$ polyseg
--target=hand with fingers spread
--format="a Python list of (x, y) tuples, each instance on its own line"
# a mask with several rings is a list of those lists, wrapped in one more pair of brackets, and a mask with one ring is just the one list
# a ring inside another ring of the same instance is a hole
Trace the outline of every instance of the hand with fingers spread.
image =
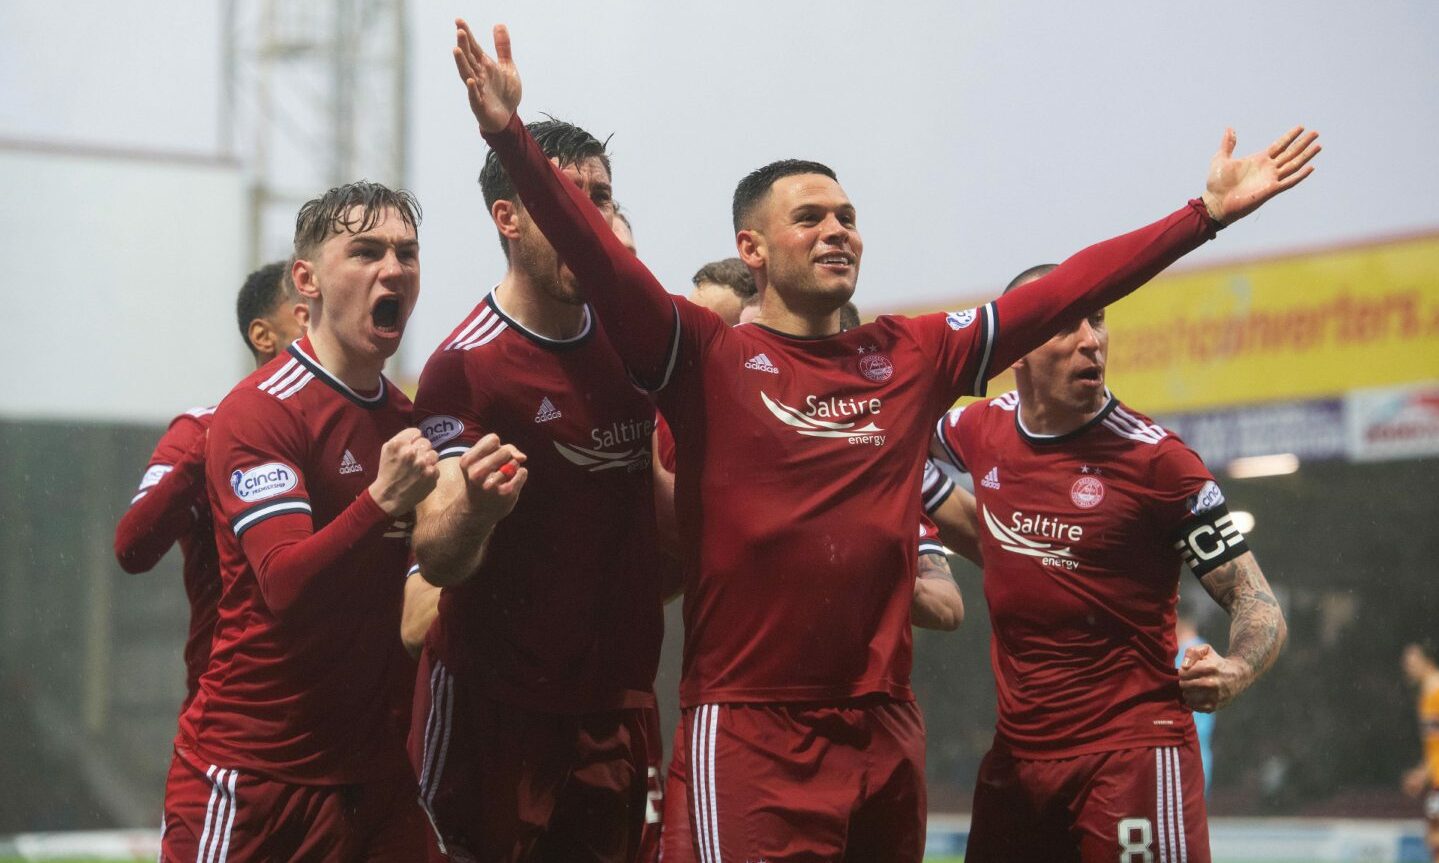
[(457, 41), (453, 54), (457, 70), (467, 89), (470, 105), (482, 132), (492, 133), (505, 129), (520, 103), (522, 90), (520, 78), (512, 57), (509, 35), (505, 25), (496, 25), (493, 30), (495, 49), (494, 57), (484, 52), (464, 19), (456, 19)]
[(1219, 149), (1211, 161), (1206, 188), (1202, 197), (1211, 217), (1221, 224), (1227, 225), (1251, 213), (1268, 200), (1304, 180), (1314, 169), (1307, 163), (1322, 150), (1317, 141), (1318, 133), (1296, 126), (1264, 150), (1242, 158), (1233, 158), (1237, 139), (1233, 129), (1226, 129)]
[(382, 446), (377, 476), (368, 489), (373, 501), (390, 516), (398, 516), (409, 512), (434, 489), (438, 478), (438, 457), (430, 443), (416, 428), (408, 428), (398, 433)]
[(498, 435), (490, 434), (480, 440), (460, 457), (460, 468), (463, 473), (470, 515), (475, 521), (491, 528), (512, 511), (527, 479), (527, 469), (522, 466), (527, 457), (511, 444), (501, 444)]
[(1203, 644), (1188, 648), (1178, 671), (1180, 688), (1184, 703), (1192, 709), (1201, 712), (1213, 712), (1227, 705), (1245, 689), (1253, 677), (1253, 672), (1244, 663), (1223, 657), (1209, 645)]

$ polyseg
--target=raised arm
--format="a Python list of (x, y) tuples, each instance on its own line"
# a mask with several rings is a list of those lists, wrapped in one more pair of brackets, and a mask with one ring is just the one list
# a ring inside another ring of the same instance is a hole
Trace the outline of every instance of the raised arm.
[(984, 371), (987, 378), (1005, 369), (1069, 322), (1083, 318), (1137, 289), (1179, 258), (1214, 236), (1218, 229), (1249, 214), (1265, 202), (1306, 179), (1314, 168), (1307, 163), (1320, 151), (1316, 133), (1295, 127), (1264, 150), (1236, 160), (1233, 156), (1236, 139), (1232, 129), (1226, 129), (1218, 152), (1212, 157), (1205, 193), (1176, 213), (1137, 231), (1088, 247), (1045, 276), (1005, 294), (994, 302), (996, 320), (993, 354)]
[(1253, 554), (1247, 552), (1201, 576), (1201, 583), (1213, 598), (1231, 617), (1228, 656), (1222, 656), (1209, 645), (1201, 645), (1187, 649), (1179, 671), (1179, 682), (1185, 703), (1196, 711), (1211, 712), (1227, 705), (1272, 666), (1287, 637), (1287, 627), (1278, 604)]
[(508, 31), (503, 24), (494, 28), (495, 56), (484, 53), (464, 20), (457, 20), (457, 44), (452, 53), (460, 76), (466, 86), (470, 107), (486, 140), (495, 151), (531, 217), (579, 281), (631, 375), (640, 383), (656, 388), (665, 381), (672, 366), (677, 342), (677, 313), (668, 294), (650, 272), (616, 237), (606, 221), (613, 213), (602, 213), (539, 149), (516, 114), (523, 88), (513, 59)]

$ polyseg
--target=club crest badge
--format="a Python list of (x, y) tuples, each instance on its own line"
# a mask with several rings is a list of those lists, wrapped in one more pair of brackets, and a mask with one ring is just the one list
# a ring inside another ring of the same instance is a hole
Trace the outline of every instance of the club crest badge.
[(1092, 475), (1083, 475), (1078, 478), (1071, 487), (1070, 494), (1072, 502), (1081, 509), (1091, 509), (1099, 505), (1105, 497), (1106, 490), (1101, 480)]

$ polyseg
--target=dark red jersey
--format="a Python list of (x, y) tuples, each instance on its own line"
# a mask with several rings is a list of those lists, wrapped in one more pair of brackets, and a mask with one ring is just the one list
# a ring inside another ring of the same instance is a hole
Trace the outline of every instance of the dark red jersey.
[(346, 784), (396, 778), (408, 772), (405, 745), (415, 666), (400, 642), (399, 625), (411, 516), (398, 521), (386, 515), (369, 496), (383, 443), (411, 424), (409, 400), (384, 378), (376, 394), (358, 394), (328, 372), (315, 359), (308, 340), (304, 339), (237, 385), (216, 410), (209, 437), (206, 474), (224, 583), (209, 669), (201, 679), (200, 692), (181, 719), (181, 745), (193, 748), (208, 762), (296, 784)]
[(888, 317), (833, 336), (803, 339), (751, 324), (730, 328), (714, 314), (670, 294), (617, 239), (595, 206), (545, 157), (516, 116), (503, 131), (486, 135), (533, 218), (582, 285), (631, 377), (653, 390), (677, 443), (676, 506), (686, 577), (682, 704), (836, 700), (872, 693), (911, 699), (909, 607), (913, 592), (922, 467), (933, 421), (963, 392), (982, 393), (987, 379), (1069, 323), (1119, 298), (1213, 235), (1215, 227), (1198, 200), (1155, 224), (1080, 252), (1049, 274), (979, 308), (912, 318)]
[(1181, 561), (1200, 575), (1248, 550), (1226, 507), (1222, 492), (1198, 456), (1177, 437), (1110, 396), (1103, 409), (1086, 425), (1060, 437), (1030, 434), (1020, 420), (1016, 392), (951, 411), (938, 425), (939, 436), (955, 463), (972, 474), (978, 509), (985, 593), (992, 622), (991, 660), (998, 693), (998, 743), (1021, 757), (1069, 757), (1090, 752), (1178, 744), (1192, 730), (1191, 713), (1181, 702), (1175, 667), (1175, 610)]
[(151, 570), (176, 542), (181, 548), (183, 581), (190, 609), (189, 627), (183, 654), (186, 670), (186, 695), (181, 707), (182, 712), (198, 691), (198, 681), (208, 664), (221, 584), (211, 513), (205, 490), (204, 471), (205, 435), (215, 411), (214, 407), (193, 409), (175, 418), (157, 444), (128, 510), (117, 525), (114, 548), (121, 567), (132, 574)]
[(571, 340), (552, 340), (531, 332), (508, 316), (491, 292), (434, 352), (421, 376), (416, 406), (421, 428), (444, 459), (462, 454), (485, 434), (494, 433), (526, 454), (529, 477), (513, 512), (495, 527), (478, 570), (468, 581), (445, 589), (429, 642), (452, 672), (476, 682), (488, 698), (548, 712), (580, 712), (650, 705), (663, 628), (650, 458), (655, 406), (633, 386), (608, 340), (587, 309), (583, 331)]

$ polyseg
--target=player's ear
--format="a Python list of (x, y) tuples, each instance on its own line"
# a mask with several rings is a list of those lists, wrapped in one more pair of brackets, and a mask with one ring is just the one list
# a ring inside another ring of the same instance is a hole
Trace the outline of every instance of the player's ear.
[(508, 199), (501, 199), (494, 202), (491, 208), (492, 218), (500, 234), (507, 240), (518, 240), (520, 233), (519, 223), (520, 217), (520, 208), (516, 202)]
[(303, 330), (308, 330), (310, 322), (309, 306), (304, 303), (295, 303), (291, 309), (291, 313), (294, 319)]
[(303, 297), (310, 300), (317, 300), (321, 298), (314, 268), (311, 262), (303, 259), (297, 259), (293, 262), (291, 272), (292, 280), (297, 292)]
[(266, 320), (257, 317), (248, 324), (247, 337), (253, 350), (263, 355), (273, 356), (275, 352), (276, 337), (274, 331)]
[(767, 258), (767, 250), (765, 246), (763, 235), (758, 231), (751, 229), (742, 229), (736, 235), (735, 239), (738, 256), (745, 265), (753, 270), (764, 269)]

